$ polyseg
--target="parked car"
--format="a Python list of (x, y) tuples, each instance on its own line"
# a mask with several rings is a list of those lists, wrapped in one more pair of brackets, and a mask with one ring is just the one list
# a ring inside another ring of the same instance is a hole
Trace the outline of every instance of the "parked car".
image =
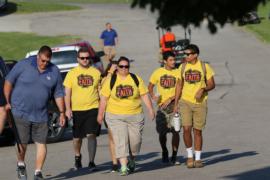
[[(102, 74), (104, 69), (100, 57), (104, 55), (103, 51), (98, 52), (94, 51), (93, 47), (91, 46), (89, 42), (83, 41), (78, 43), (59, 46), (51, 48), (53, 52), (51, 62), (58, 66), (61, 72), (62, 78), (64, 79), (68, 71), (73, 68), (77, 66), (77, 52), (80, 47), (88, 47), (90, 55), (93, 60), (93, 66), (100, 70)], [(61, 127), (59, 124), (59, 111), (53, 99), (48, 105), (49, 113), (49, 117), (48, 126), (49, 128), (47, 140), (49, 142), (56, 142), (60, 140), (65, 130), (68, 127), (67, 122), (65, 127)], [(0, 65), (1, 69), (1, 73), (3, 69), (4, 77), (8, 73), (11, 68), (15, 65), (16, 61), (5, 61), (5, 63), (2, 59)], [(12, 133), (7, 123), (4, 132), (2, 138), (5, 136), (12, 137)], [(36, 56), (39, 50), (35, 50), (26, 54), (26, 57)]]
[(0, 11), (5, 9), (7, 7), (8, 1), (6, 0), (0, 0)]
[(239, 25), (242, 26), (248, 24), (260, 24), (261, 22), (261, 20), (256, 11), (251, 11), (253, 12), (249, 12), (242, 17), (238, 22)]

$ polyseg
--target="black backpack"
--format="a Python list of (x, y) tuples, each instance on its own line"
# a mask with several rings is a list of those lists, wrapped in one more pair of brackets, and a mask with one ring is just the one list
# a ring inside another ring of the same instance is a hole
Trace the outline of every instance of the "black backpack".
[[(117, 74), (115, 73), (113, 73), (111, 77), (110, 85), (110, 89), (112, 90), (115, 84), (117, 78)], [(139, 87), (139, 81), (136, 75), (132, 73), (129, 73), (134, 81), (137, 87)]]

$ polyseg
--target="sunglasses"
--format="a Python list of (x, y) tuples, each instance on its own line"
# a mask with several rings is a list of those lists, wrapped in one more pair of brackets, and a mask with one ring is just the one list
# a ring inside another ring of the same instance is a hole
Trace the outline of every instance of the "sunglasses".
[(49, 64), (50, 62), (51, 61), (43, 60), (41, 58), (41, 62), (44, 64)]
[(129, 69), (129, 65), (118, 65), (119, 68), (124, 68)]
[(187, 56), (192, 55), (197, 53), (192, 52), (194, 53), (183, 53)]
[(88, 56), (86, 57), (77, 57), (81, 60), (89, 60), (91, 58)]

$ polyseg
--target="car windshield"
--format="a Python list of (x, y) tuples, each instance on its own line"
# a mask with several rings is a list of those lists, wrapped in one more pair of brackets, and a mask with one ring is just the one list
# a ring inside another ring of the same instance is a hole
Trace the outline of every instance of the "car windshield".
[(53, 52), (51, 62), (56, 65), (65, 64), (77, 63), (77, 51), (75, 50), (71, 50), (69, 51)]

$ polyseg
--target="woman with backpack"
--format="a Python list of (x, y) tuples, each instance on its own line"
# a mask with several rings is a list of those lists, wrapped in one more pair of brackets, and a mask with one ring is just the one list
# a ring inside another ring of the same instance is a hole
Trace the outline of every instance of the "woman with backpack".
[[(113, 138), (115, 145), (116, 158), (118, 158), (121, 165), (120, 174), (124, 176), (135, 170), (135, 156), (139, 153), (142, 140), (142, 133), (144, 125), (144, 118), (142, 106), (142, 100), (144, 102), (148, 110), (150, 119), (153, 120), (155, 115), (149, 95), (148, 91), (142, 79), (138, 76), (129, 72), (130, 62), (128, 58), (124, 57), (120, 57), (117, 63), (117, 71), (113, 73), (111, 77), (106, 79), (101, 89), (100, 102), (98, 116), (97, 120), (101, 124), (104, 118), (104, 115), (109, 128), (112, 132)], [(127, 158), (129, 154), (131, 154), (129, 161)]]

